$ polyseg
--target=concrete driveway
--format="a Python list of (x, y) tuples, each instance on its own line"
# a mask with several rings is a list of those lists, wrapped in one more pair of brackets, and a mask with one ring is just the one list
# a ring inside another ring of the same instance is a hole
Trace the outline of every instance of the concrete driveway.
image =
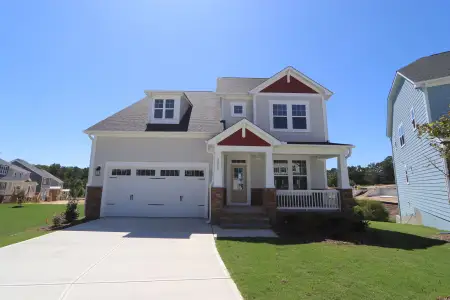
[(242, 299), (234, 283), (230, 278), (217, 253), (211, 228), (204, 220), (191, 219), (106, 218), (80, 225), (0, 249), (0, 299), (70, 300), (83, 299), (147, 299)]

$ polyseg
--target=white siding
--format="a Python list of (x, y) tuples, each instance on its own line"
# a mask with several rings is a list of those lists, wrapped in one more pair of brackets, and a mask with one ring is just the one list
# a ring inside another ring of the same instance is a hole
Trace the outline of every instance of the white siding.
[(121, 137), (97, 137), (96, 153), (93, 167), (101, 166), (102, 169), (101, 176), (93, 176), (92, 181), (92, 186), (102, 186), (105, 166), (106, 161), (127, 162), (201, 162), (212, 163), (213, 155), (206, 152), (206, 147), (205, 140), (201, 139), (175, 138), (143, 138)]

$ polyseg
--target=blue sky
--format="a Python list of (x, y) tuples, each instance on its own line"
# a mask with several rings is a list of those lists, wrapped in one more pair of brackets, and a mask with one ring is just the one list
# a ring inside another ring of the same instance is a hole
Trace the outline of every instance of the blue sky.
[(351, 143), (357, 146), (348, 164), (364, 164), (381, 160), (391, 152), (389, 142), (385, 135), (386, 98), (396, 70), (420, 57), (450, 49), (450, 1), (443, 1), (309, 1), (212, 1), (80, 1), (1, 1), (0, 6), (0, 157), (9, 160), (19, 157), (34, 163), (88, 166), (91, 140), (81, 131), (143, 97), (143, 89), (214, 90), (217, 76), (269, 77), (289, 64), (335, 92), (328, 104), (329, 129), (330, 139), (335, 142)]

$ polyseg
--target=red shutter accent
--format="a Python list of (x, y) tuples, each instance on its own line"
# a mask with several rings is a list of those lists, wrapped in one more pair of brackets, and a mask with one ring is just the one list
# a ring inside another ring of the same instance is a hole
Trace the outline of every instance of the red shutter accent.
[(290, 81), (288, 84), (287, 79), (287, 75), (286, 75), (261, 91), (263, 93), (312, 93), (317, 94), (317, 92), (308, 86), (298, 80), (294, 77), (290, 75)]
[(229, 136), (220, 142), (219, 141), (218, 145), (229, 146), (270, 146), (270, 144), (256, 135), (251, 131), (247, 129), (246, 130), (246, 134), (244, 139), (242, 136), (242, 129), (240, 129)]

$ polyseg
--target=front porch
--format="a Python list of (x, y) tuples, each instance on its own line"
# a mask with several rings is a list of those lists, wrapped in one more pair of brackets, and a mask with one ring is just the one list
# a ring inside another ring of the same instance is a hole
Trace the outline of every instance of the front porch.
[[(330, 212), (341, 211), (345, 209), (345, 200), (351, 196), (347, 166), (347, 159), (351, 153), (351, 145), (324, 143), (306, 143), (298, 144), (281, 142), (247, 121), (242, 121), (207, 142), (208, 151), (214, 155), (213, 162), (210, 207), (210, 218), (213, 224), (221, 224), (223, 215), (229, 216), (241, 213), (239, 220), (247, 218), (251, 219), (262, 211), (265, 217), (273, 224), (276, 219), (277, 212), (286, 211), (294, 212), (315, 211)], [(327, 180), (326, 159), (337, 158), (338, 180), (338, 189), (328, 189)], [(260, 206), (261, 210), (250, 209)]]
[[(277, 212), (287, 211), (292, 212), (304, 212), (309, 211), (334, 212), (343, 210), (343, 198), (348, 197), (349, 185), (346, 160), (346, 153), (324, 154), (319, 153), (329, 151), (328, 146), (323, 146), (307, 153), (300, 153), (308, 151), (308, 147), (297, 145), (290, 147), (293, 152), (279, 154), (280, 150), (287, 151), (287, 146), (275, 147), (215, 146), (213, 178), (211, 193), (211, 220), (217, 225), (231, 219), (230, 215), (241, 215), (236, 217), (237, 223), (242, 225), (244, 219), (255, 219), (255, 216), (264, 213), (264, 217), (271, 223), (275, 222)], [(335, 189), (328, 188), (327, 181), (326, 159), (338, 158), (339, 187)], [(256, 223), (261, 223), (262, 217)]]

